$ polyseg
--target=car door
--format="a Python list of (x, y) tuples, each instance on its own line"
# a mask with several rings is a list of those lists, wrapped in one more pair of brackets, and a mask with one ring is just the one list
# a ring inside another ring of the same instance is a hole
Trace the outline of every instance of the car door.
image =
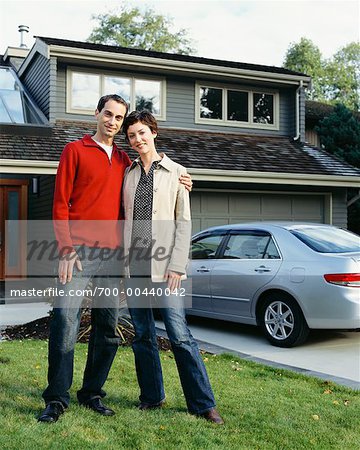
[(256, 230), (231, 232), (223, 246), (222, 251), (213, 268), (211, 274), (211, 283), (212, 303), (214, 312), (234, 316), (247, 317), (251, 317), (251, 301), (256, 291), (271, 281), (279, 270), (282, 261), (278, 250), (272, 237), (268, 232)]
[(212, 310), (210, 285), (211, 273), (215, 263), (216, 263), (220, 248), (226, 233), (224, 232), (216, 232), (212, 233), (208, 233), (196, 238), (192, 241), (191, 247), (189, 269), (188, 271), (190, 284), (188, 284), (187, 293), (191, 290), (192, 298), (192, 305), (187, 304), (187, 308), (191, 308), (197, 310), (211, 312)]

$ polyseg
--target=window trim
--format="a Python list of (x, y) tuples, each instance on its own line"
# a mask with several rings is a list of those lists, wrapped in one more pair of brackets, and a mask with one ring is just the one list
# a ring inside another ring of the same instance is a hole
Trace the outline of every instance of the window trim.
[(104, 71), (88, 70), (84, 68), (68, 67), (66, 69), (66, 113), (72, 114), (87, 115), (91, 116), (94, 115), (95, 109), (77, 108), (71, 108), (72, 94), (72, 74), (76, 73), (94, 75), (99, 75), (99, 86), (100, 96), (102, 96), (104, 91), (105, 77), (122, 77), (130, 80), (130, 111), (135, 109), (136, 94), (135, 93), (135, 80), (152, 81), (156, 81), (160, 82), (160, 115), (154, 115), (157, 120), (164, 121), (166, 120), (166, 78), (162, 77), (158, 77), (139, 74), (139, 76), (135, 76), (125, 72)]
[[(252, 88), (243, 88), (237, 85), (226, 85), (226, 86), (216, 83), (202, 82), (197, 80), (195, 83), (195, 123), (199, 124), (216, 125), (239, 128), (246, 128), (272, 130), (279, 130), (279, 115), (280, 106), (279, 91), (274, 89)], [(222, 90), (222, 115), (223, 119), (218, 119), (200, 118), (200, 88), (202, 87), (220, 89)], [(265, 124), (253, 122), (252, 118), (253, 104), (253, 94), (266, 94), (273, 95), (274, 101), (274, 124)], [(229, 91), (248, 92), (248, 116), (249, 120), (247, 122), (233, 121), (227, 119), (227, 106), (228, 108), (227, 93)]]

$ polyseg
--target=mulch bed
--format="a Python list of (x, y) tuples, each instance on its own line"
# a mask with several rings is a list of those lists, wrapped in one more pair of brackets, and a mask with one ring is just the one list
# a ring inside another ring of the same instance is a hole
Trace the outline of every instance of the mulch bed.
[[(34, 339), (45, 340), (49, 338), (49, 326), (51, 317), (51, 313), (49, 316), (35, 320), (31, 322), (22, 325), (10, 326), (4, 329), (1, 333), (2, 338), (6, 340), (15, 340)], [(134, 335), (134, 330), (130, 321), (125, 318), (119, 319), (118, 331), (121, 338), (120, 346), (131, 346)], [(82, 315), (80, 325), (78, 337), (78, 342), (86, 343), (89, 339), (91, 324), (91, 316), (89, 311), (85, 310)], [(167, 351), (172, 349), (167, 338), (157, 336), (157, 340), (159, 349)]]

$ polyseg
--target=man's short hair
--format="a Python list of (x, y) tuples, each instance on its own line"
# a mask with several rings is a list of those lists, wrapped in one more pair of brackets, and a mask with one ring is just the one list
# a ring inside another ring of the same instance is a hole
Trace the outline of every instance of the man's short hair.
[(152, 132), (158, 133), (158, 125), (156, 120), (152, 113), (145, 109), (140, 111), (132, 111), (126, 118), (123, 123), (122, 131), (124, 132), (126, 141), (129, 142), (127, 134), (128, 128), (138, 122), (148, 126)]
[(98, 112), (101, 112), (105, 105), (109, 100), (113, 100), (121, 104), (122, 104), (126, 107), (126, 111), (124, 117), (126, 117), (129, 109), (129, 106), (127, 102), (120, 96), (116, 94), (110, 94), (101, 97), (98, 102), (97, 108)]

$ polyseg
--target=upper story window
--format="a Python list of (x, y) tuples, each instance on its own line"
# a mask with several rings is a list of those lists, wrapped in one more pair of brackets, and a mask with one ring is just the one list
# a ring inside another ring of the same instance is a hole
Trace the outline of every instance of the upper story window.
[(67, 81), (67, 112), (78, 114), (93, 114), (98, 101), (101, 96), (109, 94), (117, 94), (123, 97), (130, 105), (130, 110), (149, 109), (157, 119), (165, 120), (165, 96), (166, 88), (164, 79), (159, 79), (143, 77), (121, 76), (113, 74), (94, 73), (72, 70), (68, 70)]
[(218, 124), (219, 125), (256, 128), (269, 129), (278, 129), (279, 103), (279, 93), (274, 91), (269, 91), (242, 89), (230, 87), (223, 87), (201, 83), (196, 83), (196, 123)]
[(30, 99), (24, 90), (20, 81), (11, 68), (5, 67), (0, 67), (0, 123), (17, 124), (27, 124), (25, 123), (41, 124), (46, 121), (42, 114)]

